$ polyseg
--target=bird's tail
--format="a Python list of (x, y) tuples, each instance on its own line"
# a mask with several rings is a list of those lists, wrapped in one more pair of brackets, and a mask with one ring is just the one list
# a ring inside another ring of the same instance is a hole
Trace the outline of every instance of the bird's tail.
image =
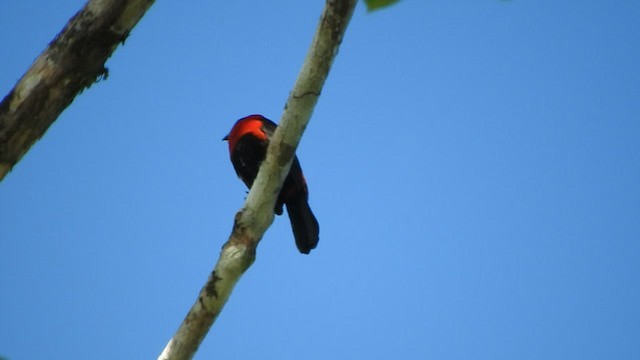
[(289, 200), (286, 204), (287, 211), (288, 213), (297, 247), (300, 252), (304, 254), (309, 254), (309, 252), (317, 246), (319, 239), (319, 226), (305, 196), (299, 196)]

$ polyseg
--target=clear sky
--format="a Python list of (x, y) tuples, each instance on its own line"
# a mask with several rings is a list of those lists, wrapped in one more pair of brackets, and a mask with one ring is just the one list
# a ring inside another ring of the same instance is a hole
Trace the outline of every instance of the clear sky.
[[(298, 152), (310, 189), (310, 203), (320, 223), (320, 245), (308, 257), (297, 253), (287, 218), (278, 217), (258, 248), (257, 260), (240, 281), (195, 359), (640, 359), (640, 4), (636, 1), (405, 1), (385, 10), (368, 14), (360, 3)], [(108, 62), (109, 78), (81, 94), (0, 185), (0, 355), (12, 359), (156, 359), (194, 301), (231, 229), (234, 214), (243, 203), (245, 188), (232, 169), (223, 137), (237, 118), (257, 112), (278, 121), (317, 24), (324, 1), (158, 1)], [(0, 1), (0, 92), (3, 97), (85, 1)]]

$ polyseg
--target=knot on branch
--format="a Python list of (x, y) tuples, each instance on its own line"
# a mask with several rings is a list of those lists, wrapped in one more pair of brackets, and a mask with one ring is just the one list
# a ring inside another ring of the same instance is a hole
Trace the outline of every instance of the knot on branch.
[(292, 97), (298, 99), (299, 99), (306, 97), (311, 96), (319, 97), (321, 93), (320, 92), (312, 91), (307, 91), (300, 94), (293, 94)]
[(213, 297), (218, 298), (218, 293), (216, 289), (216, 282), (217, 282), (223, 279), (222, 278), (216, 275), (215, 269), (211, 274), (210, 278), (205, 287), (205, 290), (208, 297)]

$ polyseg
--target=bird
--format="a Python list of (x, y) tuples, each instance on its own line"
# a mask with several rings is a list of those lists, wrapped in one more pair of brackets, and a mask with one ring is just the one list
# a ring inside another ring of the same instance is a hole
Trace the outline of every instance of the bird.
[[(231, 162), (237, 175), (250, 190), (259, 170), (260, 166), (266, 155), (268, 144), (276, 129), (276, 123), (259, 114), (255, 114), (238, 119), (227, 136), (222, 139), (228, 143)], [(283, 205), (287, 209), (296, 245), (300, 253), (307, 254), (318, 245), (319, 237), (319, 224), (308, 203), (308, 186), (297, 157), (295, 155), (288, 174), (285, 179), (275, 205), (274, 211), (276, 215), (283, 215)]]

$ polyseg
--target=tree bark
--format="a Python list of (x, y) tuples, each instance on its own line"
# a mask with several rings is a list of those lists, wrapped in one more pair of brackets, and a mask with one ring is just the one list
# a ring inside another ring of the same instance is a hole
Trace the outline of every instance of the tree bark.
[(274, 207), (277, 195), (289, 170), (295, 151), (312, 113), (339, 47), (356, 4), (356, 0), (327, 0), (319, 25), (304, 63), (288, 99), (279, 125), (270, 142), (267, 154), (243, 207), (236, 215), (232, 232), (227, 242), (223, 247), (218, 261), (192, 307), (172, 339), (167, 344), (159, 359), (191, 359), (213, 323), (221, 311), (235, 285), (241, 276), (251, 265), (255, 259), (257, 245), (274, 218)]
[(89, 87), (95, 82), (108, 77), (108, 70), (104, 64), (119, 44), (124, 42), (130, 32), (155, 0), (90, 0), (69, 22), (37, 59), (0, 104), (0, 182), (38, 139), (43, 136), (47, 129), (82, 90)]

